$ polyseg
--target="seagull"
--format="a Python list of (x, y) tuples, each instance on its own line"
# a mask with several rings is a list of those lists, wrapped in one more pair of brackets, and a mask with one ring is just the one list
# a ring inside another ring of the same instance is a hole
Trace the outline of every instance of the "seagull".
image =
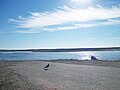
[(48, 70), (49, 64), (47, 64), (44, 68), (44, 70)]

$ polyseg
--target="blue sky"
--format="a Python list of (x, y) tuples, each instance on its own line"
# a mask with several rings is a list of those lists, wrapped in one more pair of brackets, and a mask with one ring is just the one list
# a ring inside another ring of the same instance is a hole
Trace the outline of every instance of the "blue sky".
[(0, 0), (0, 14), (1, 12), (0, 19), (0, 49), (10, 49), (41, 48), (73, 48), (94, 47), (109, 47), (120, 46), (120, 1), (118, 0)]

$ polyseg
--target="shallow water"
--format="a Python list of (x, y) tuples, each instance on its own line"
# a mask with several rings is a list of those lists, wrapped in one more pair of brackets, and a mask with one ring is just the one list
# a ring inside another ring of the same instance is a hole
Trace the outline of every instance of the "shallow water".
[(120, 60), (120, 51), (84, 51), (80, 52), (0, 52), (0, 60), (48, 60), (63, 59), (73, 59), (86, 60), (90, 60), (91, 55), (96, 57), (97, 58), (101, 60)]

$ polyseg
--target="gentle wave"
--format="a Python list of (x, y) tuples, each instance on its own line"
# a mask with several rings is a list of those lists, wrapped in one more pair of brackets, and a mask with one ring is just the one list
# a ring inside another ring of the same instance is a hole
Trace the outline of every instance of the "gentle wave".
[(84, 51), (80, 52), (0, 52), (0, 60), (49, 60), (64, 59), (71, 59), (86, 60), (90, 60), (92, 55), (93, 56), (94, 56), (101, 60), (120, 60), (120, 51)]

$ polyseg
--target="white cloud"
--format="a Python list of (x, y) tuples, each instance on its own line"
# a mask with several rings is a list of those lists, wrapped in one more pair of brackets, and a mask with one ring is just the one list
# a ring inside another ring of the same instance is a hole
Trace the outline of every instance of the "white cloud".
[(98, 40), (102, 39), (111, 40), (120, 40), (120, 37), (107, 38), (101, 38), (103, 37), (99, 38), (86, 38), (89, 40)]
[(91, 2), (91, 0), (71, 0), (72, 3), (76, 3), (87, 4)]
[(116, 40), (120, 40), (120, 37), (117, 37), (113, 38), (108, 38), (111, 39)]
[(41, 31), (31, 30), (19, 30), (15, 32), (20, 33), (24, 33), (22, 34), (31, 33), (39, 33)]
[[(60, 7), (52, 12), (46, 12), (42, 13), (38, 12), (31, 12), (31, 15), (29, 17), (25, 17), (19, 16), (18, 19), (9, 19), (9, 20), (16, 28), (29, 29), (27, 30), (31, 29), (35, 30), (35, 29), (39, 30), (38, 29), (42, 31), (43, 30), (51, 31), (62, 30), (67, 30), (81, 28), (86, 28), (98, 26), (111, 25), (113, 25), (120, 24), (120, 6), (113, 7), (109, 8), (105, 8), (100, 6), (93, 7), (89, 7), (86, 9), (75, 8), (71, 8), (66, 6), (62, 7)], [(97, 21), (102, 21), (100, 22), (95, 22)], [(55, 26), (51, 28), (50, 26)], [(87, 22), (91, 22), (92, 23), (87, 23)], [(71, 25), (66, 25), (69, 24)]]
[(89, 40), (95, 40), (99, 38), (97, 38), (86, 38)]

